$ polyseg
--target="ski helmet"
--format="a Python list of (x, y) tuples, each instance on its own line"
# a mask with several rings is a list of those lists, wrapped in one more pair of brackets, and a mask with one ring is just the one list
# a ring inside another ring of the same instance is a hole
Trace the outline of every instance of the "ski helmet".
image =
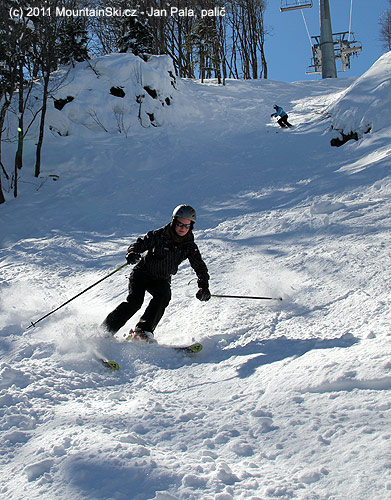
[(274, 106), (274, 109), (277, 109), (278, 107), (278, 105), (276, 103)]
[(194, 223), (196, 222), (196, 213), (195, 209), (190, 206), (185, 204), (181, 204), (176, 207), (173, 211), (172, 215), (172, 219), (178, 218), (179, 217), (190, 220)]

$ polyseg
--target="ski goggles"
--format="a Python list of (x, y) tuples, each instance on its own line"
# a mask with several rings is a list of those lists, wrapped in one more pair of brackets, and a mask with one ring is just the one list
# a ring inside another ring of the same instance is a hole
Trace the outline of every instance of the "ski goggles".
[(188, 229), (192, 228), (191, 227), (191, 223), (187, 224), (185, 224), (181, 222), (177, 221), (176, 224), (179, 227), (184, 227)]

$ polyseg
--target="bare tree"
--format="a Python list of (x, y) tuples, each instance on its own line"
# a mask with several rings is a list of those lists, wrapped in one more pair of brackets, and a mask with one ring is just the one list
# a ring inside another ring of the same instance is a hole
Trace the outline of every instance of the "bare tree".
[(17, 25), (10, 20), (8, 14), (8, 10), (10, 4), (7, 0), (0, 5), (0, 94), (0, 163), (1, 167), (0, 174), (0, 204), (4, 203), (5, 199), (2, 187), (2, 176), (9, 180), (8, 174), (2, 162), (2, 148), (3, 134), (5, 131), (5, 120), (8, 109), (11, 103), (16, 81), (16, 71), (15, 50), (17, 35)]
[[(15, 156), (13, 180), (13, 193), (16, 198), (18, 194), (18, 171), (22, 169), (23, 163), (23, 150), (25, 134), (24, 131), (24, 119), (26, 108), (35, 77), (37, 76), (37, 65), (35, 60), (30, 57), (31, 55), (30, 51), (32, 36), (31, 26), (29, 18), (20, 16), (15, 26), (16, 34), (15, 38), (16, 44), (14, 48), (15, 54), (16, 88), (18, 92), (18, 98), (17, 115), (18, 119), (17, 136), (17, 150)], [(26, 73), (30, 75), (27, 83), (26, 79)]]
[[(40, 112), (40, 117), (39, 134), (37, 143), (35, 169), (34, 176), (39, 177), (41, 168), (41, 156), (44, 134), (50, 79), (52, 72), (57, 69), (59, 54), (57, 46), (57, 41), (61, 27), (61, 18), (54, 16), (39, 16), (30, 19), (34, 24), (34, 36), (32, 42), (34, 60), (38, 65), (43, 84), (42, 97), (42, 106)], [(52, 0), (51, 5), (53, 9), (61, 5), (61, 0), (57, 1)]]
[[(267, 65), (264, 47), (266, 32), (264, 25), (264, 16), (267, 0), (176, 0), (175, 4), (162, 0), (139, 0), (133, 6), (137, 12), (157, 12), (147, 18), (153, 37), (151, 52), (155, 54), (168, 54), (173, 61), (176, 72), (180, 77), (201, 79), (215, 77), (220, 82), (228, 78), (267, 78)], [(123, 35), (123, 22), (115, 18), (103, 17), (93, 19), (92, 29), (94, 34), (92, 38), (97, 42), (95, 53), (104, 54), (118, 51)], [(127, 0), (113, 0), (113, 6), (120, 7), (129, 6)], [(101, 5), (104, 0), (98, 0), (95, 4)], [(176, 12), (171, 11), (171, 6), (175, 6)]]
[[(187, 78), (195, 78), (195, 66), (196, 66), (193, 42), (191, 34), (193, 31), (195, 24), (195, 18), (186, 16), (185, 18), (177, 15), (173, 15), (167, 19), (164, 26), (166, 39), (166, 52), (160, 51), (163, 47), (159, 48), (159, 53), (167, 53), (172, 59), (174, 63), (174, 66), (179, 76)], [(179, 4), (180, 8), (186, 8), (186, 1), (181, 0)]]
[(231, 25), (233, 46), (232, 51), (233, 59), (230, 59), (234, 65), (236, 74), (238, 74), (237, 64), (240, 62), (241, 66), (241, 74), (246, 79), (263, 77), (267, 78), (267, 68), (264, 50), (265, 31), (263, 19), (266, 4), (266, 0), (231, 0), (230, 5), (231, 6), (229, 20)]

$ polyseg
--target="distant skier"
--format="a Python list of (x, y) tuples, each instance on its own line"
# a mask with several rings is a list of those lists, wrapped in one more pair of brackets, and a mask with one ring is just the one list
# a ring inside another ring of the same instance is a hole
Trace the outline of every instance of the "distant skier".
[[(176, 274), (180, 263), (188, 259), (198, 278), (198, 290), (195, 296), (201, 301), (208, 301), (211, 296), (209, 289), (209, 276), (207, 267), (194, 240), (192, 229), (196, 220), (196, 212), (191, 206), (182, 204), (178, 206), (173, 210), (171, 222), (162, 228), (148, 232), (143, 238), (138, 238), (136, 242), (128, 247), (126, 258), (128, 264), (136, 264), (129, 277), (129, 293), (125, 302), (120, 303), (105, 319), (102, 326), (113, 335), (142, 307), (146, 290), (152, 295), (152, 299), (137, 324), (132, 337), (149, 342), (153, 342), (153, 333), (171, 299), (171, 276)], [(140, 255), (146, 252), (143, 257)]]
[(288, 115), (284, 110), (284, 109), (276, 104), (274, 105), (275, 113), (271, 113), (271, 117), (275, 117), (280, 116), (280, 117), (277, 121), (281, 128), (289, 128), (293, 126), (288, 121)]

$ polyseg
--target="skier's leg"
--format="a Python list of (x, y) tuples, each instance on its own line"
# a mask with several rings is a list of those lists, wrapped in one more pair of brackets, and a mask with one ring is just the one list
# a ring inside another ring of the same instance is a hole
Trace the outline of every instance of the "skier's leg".
[(145, 295), (145, 288), (142, 277), (140, 274), (133, 272), (130, 277), (129, 282), (129, 293), (125, 302), (123, 302), (107, 316), (102, 325), (106, 330), (114, 335), (141, 307), (143, 303)]
[(108, 315), (102, 323), (102, 327), (114, 335), (131, 317), (137, 310), (133, 311), (130, 302), (122, 302), (110, 313)]
[(285, 126), (283, 118), (281, 118), (277, 121), (281, 128), (286, 128), (286, 124)]
[(140, 328), (144, 331), (148, 331), (153, 333), (157, 325), (161, 319), (171, 299), (171, 292), (170, 281), (166, 280), (155, 280), (150, 282), (147, 291), (153, 296), (145, 311), (136, 326)]

